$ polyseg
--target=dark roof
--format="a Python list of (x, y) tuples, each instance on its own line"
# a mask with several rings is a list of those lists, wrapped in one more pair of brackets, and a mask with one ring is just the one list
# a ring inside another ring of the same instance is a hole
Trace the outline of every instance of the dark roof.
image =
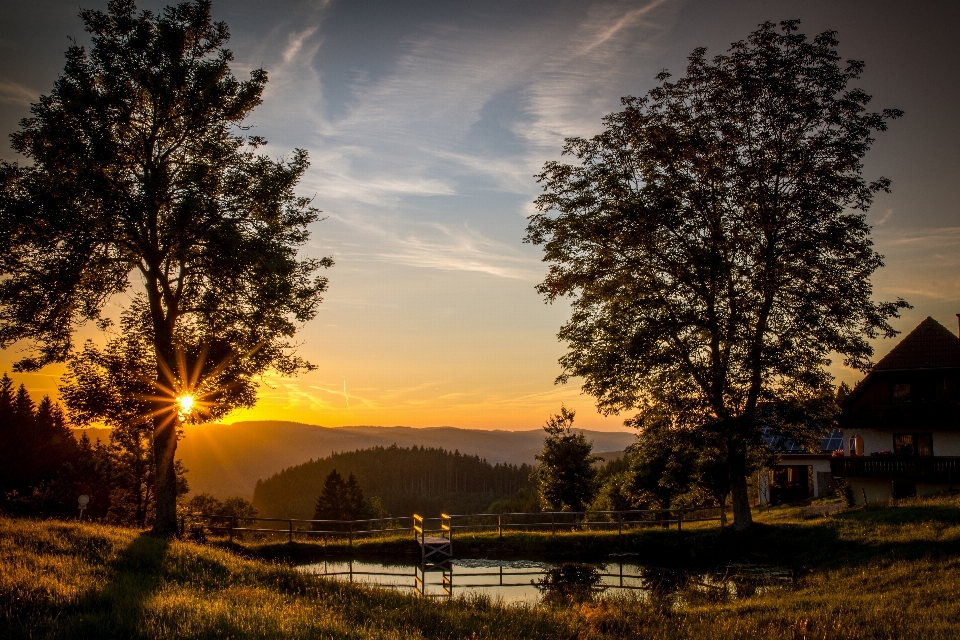
[(931, 317), (927, 318), (905, 337), (885, 356), (873, 367), (872, 371), (883, 371), (913, 369), (952, 368), (960, 368), (960, 338)]
[[(776, 435), (771, 431), (769, 427), (764, 426), (762, 429), (762, 437), (765, 443), (771, 451), (782, 453), (791, 453), (795, 454), (810, 453), (790, 439), (785, 437)], [(829, 453), (835, 450), (843, 448), (843, 438), (841, 429), (834, 429), (830, 434), (821, 440), (819, 449), (821, 453)]]

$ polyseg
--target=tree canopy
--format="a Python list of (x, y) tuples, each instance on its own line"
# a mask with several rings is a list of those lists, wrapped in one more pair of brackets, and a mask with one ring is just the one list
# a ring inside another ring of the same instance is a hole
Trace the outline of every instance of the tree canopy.
[[(32, 161), (31, 165), (0, 164), (0, 338), (2, 348), (19, 341), (31, 348), (15, 368), (28, 371), (69, 358), (75, 327), (88, 321), (108, 325), (101, 312), (109, 300), (135, 286), (143, 293), (132, 302), (147, 320), (147, 340), (154, 353), (153, 391), (154, 454), (157, 459), (157, 532), (172, 533), (176, 527), (174, 461), (179, 394), (208, 393), (203, 380), (229, 362), (242, 361), (246, 379), (272, 368), (287, 375), (311, 366), (295, 354), (291, 340), (298, 325), (314, 317), (328, 281), (316, 272), (333, 264), (329, 258), (304, 258), (297, 255), (319, 213), (293, 191), (308, 164), (306, 151), (297, 149), (288, 160), (273, 160), (257, 152), (266, 143), (262, 138), (238, 136), (237, 128), (260, 100), (268, 75), (258, 68), (243, 82), (231, 74), (227, 25), (211, 20), (209, 0), (195, 0), (168, 7), (159, 14), (137, 10), (133, 0), (110, 0), (107, 13), (85, 9), (80, 14), (93, 41), (89, 51), (77, 44), (68, 48), (66, 66), (49, 95), (42, 96), (12, 138), (14, 149)], [(250, 405), (256, 396), (241, 394), (231, 399), (219, 397), (212, 403)]]
[(869, 338), (896, 335), (888, 320), (908, 305), (905, 301), (873, 302), (870, 275), (884, 263), (873, 247), (865, 215), (876, 193), (889, 191), (889, 179), (864, 180), (862, 159), (874, 141), (872, 134), (903, 114), (899, 110), (867, 111), (870, 96), (849, 84), (859, 78), (865, 64), (854, 60), (841, 65), (835, 32), (823, 32), (811, 40), (799, 32), (798, 20), (766, 24), (711, 60), (702, 47), (691, 54), (685, 76), (673, 82), (666, 70), (656, 77), (660, 84), (644, 97), (624, 97), (622, 111), (604, 117), (604, 131), (591, 139), (569, 138), (562, 149), (578, 163), (547, 162), (538, 178), (545, 190), (536, 202), (539, 212), (530, 217), (525, 241), (543, 246), (549, 273), (537, 289), (550, 301), (571, 296), (573, 313), (558, 335), (570, 346), (561, 360), (563, 382), (578, 375), (605, 414), (637, 409), (633, 424), (642, 430), (667, 415), (674, 427), (713, 432), (726, 450), (737, 528), (751, 524), (746, 485), (748, 448), (759, 445), (761, 424), (796, 434), (826, 427), (834, 399), (827, 367), (836, 353), (847, 366), (866, 371), (872, 354)]

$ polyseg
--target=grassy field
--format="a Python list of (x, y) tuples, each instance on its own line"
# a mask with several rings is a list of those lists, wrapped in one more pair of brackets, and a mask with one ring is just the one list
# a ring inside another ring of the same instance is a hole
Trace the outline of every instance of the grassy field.
[[(730, 562), (761, 562), (791, 568), (797, 577), (795, 586), (737, 600), (691, 588), (666, 598), (605, 597), (596, 601), (536, 607), (504, 606), (484, 598), (436, 601), (387, 590), (364, 588), (304, 575), (291, 568), (213, 546), (155, 539), (134, 531), (97, 525), (0, 519), (0, 637), (5, 638), (563, 638), (924, 638), (960, 638), (960, 500), (946, 498), (905, 503), (896, 508), (859, 510), (806, 520), (794, 509), (777, 509), (758, 515), (759, 526), (745, 535), (704, 528), (683, 531), (650, 531), (615, 540), (615, 536), (589, 538), (580, 534), (508, 536), (504, 548), (568, 557), (573, 547), (593, 556), (620, 544), (645, 557), (691, 566), (717, 566)], [(248, 555), (270, 555), (278, 545), (249, 545), (239, 550)], [(500, 543), (484, 535), (461, 543), (492, 546)], [(399, 550), (407, 540), (380, 546), (380, 553), (394, 543)]]

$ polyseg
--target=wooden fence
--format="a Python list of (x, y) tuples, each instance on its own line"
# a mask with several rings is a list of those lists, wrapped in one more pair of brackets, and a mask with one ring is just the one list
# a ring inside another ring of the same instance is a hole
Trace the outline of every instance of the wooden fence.
[(621, 536), (624, 531), (638, 528), (675, 526), (679, 530), (687, 523), (716, 521), (725, 527), (726, 513), (718, 507), (611, 511), (505, 513), (501, 514), (458, 514), (429, 518), (417, 515), (400, 517), (343, 521), (221, 516), (204, 514), (195, 516), (205, 520), (205, 525), (213, 534), (228, 535), (232, 541), (236, 535), (246, 533), (285, 535), (290, 543), (296, 538), (347, 538), (351, 546), (356, 538), (389, 535), (408, 532), (416, 539), (433, 534), (452, 540), (454, 533), (496, 531), (501, 539), (505, 531), (532, 531), (556, 533), (560, 531), (617, 531)]

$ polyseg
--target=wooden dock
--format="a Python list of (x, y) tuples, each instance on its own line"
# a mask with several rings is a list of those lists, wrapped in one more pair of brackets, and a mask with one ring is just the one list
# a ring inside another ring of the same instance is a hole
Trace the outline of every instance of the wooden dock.
[(424, 526), (424, 518), (418, 514), (413, 516), (415, 538), (421, 548), (421, 566), (425, 567), (447, 563), (453, 557), (452, 542), (452, 529), (450, 515), (441, 514), (441, 529), (437, 531), (427, 530)]

